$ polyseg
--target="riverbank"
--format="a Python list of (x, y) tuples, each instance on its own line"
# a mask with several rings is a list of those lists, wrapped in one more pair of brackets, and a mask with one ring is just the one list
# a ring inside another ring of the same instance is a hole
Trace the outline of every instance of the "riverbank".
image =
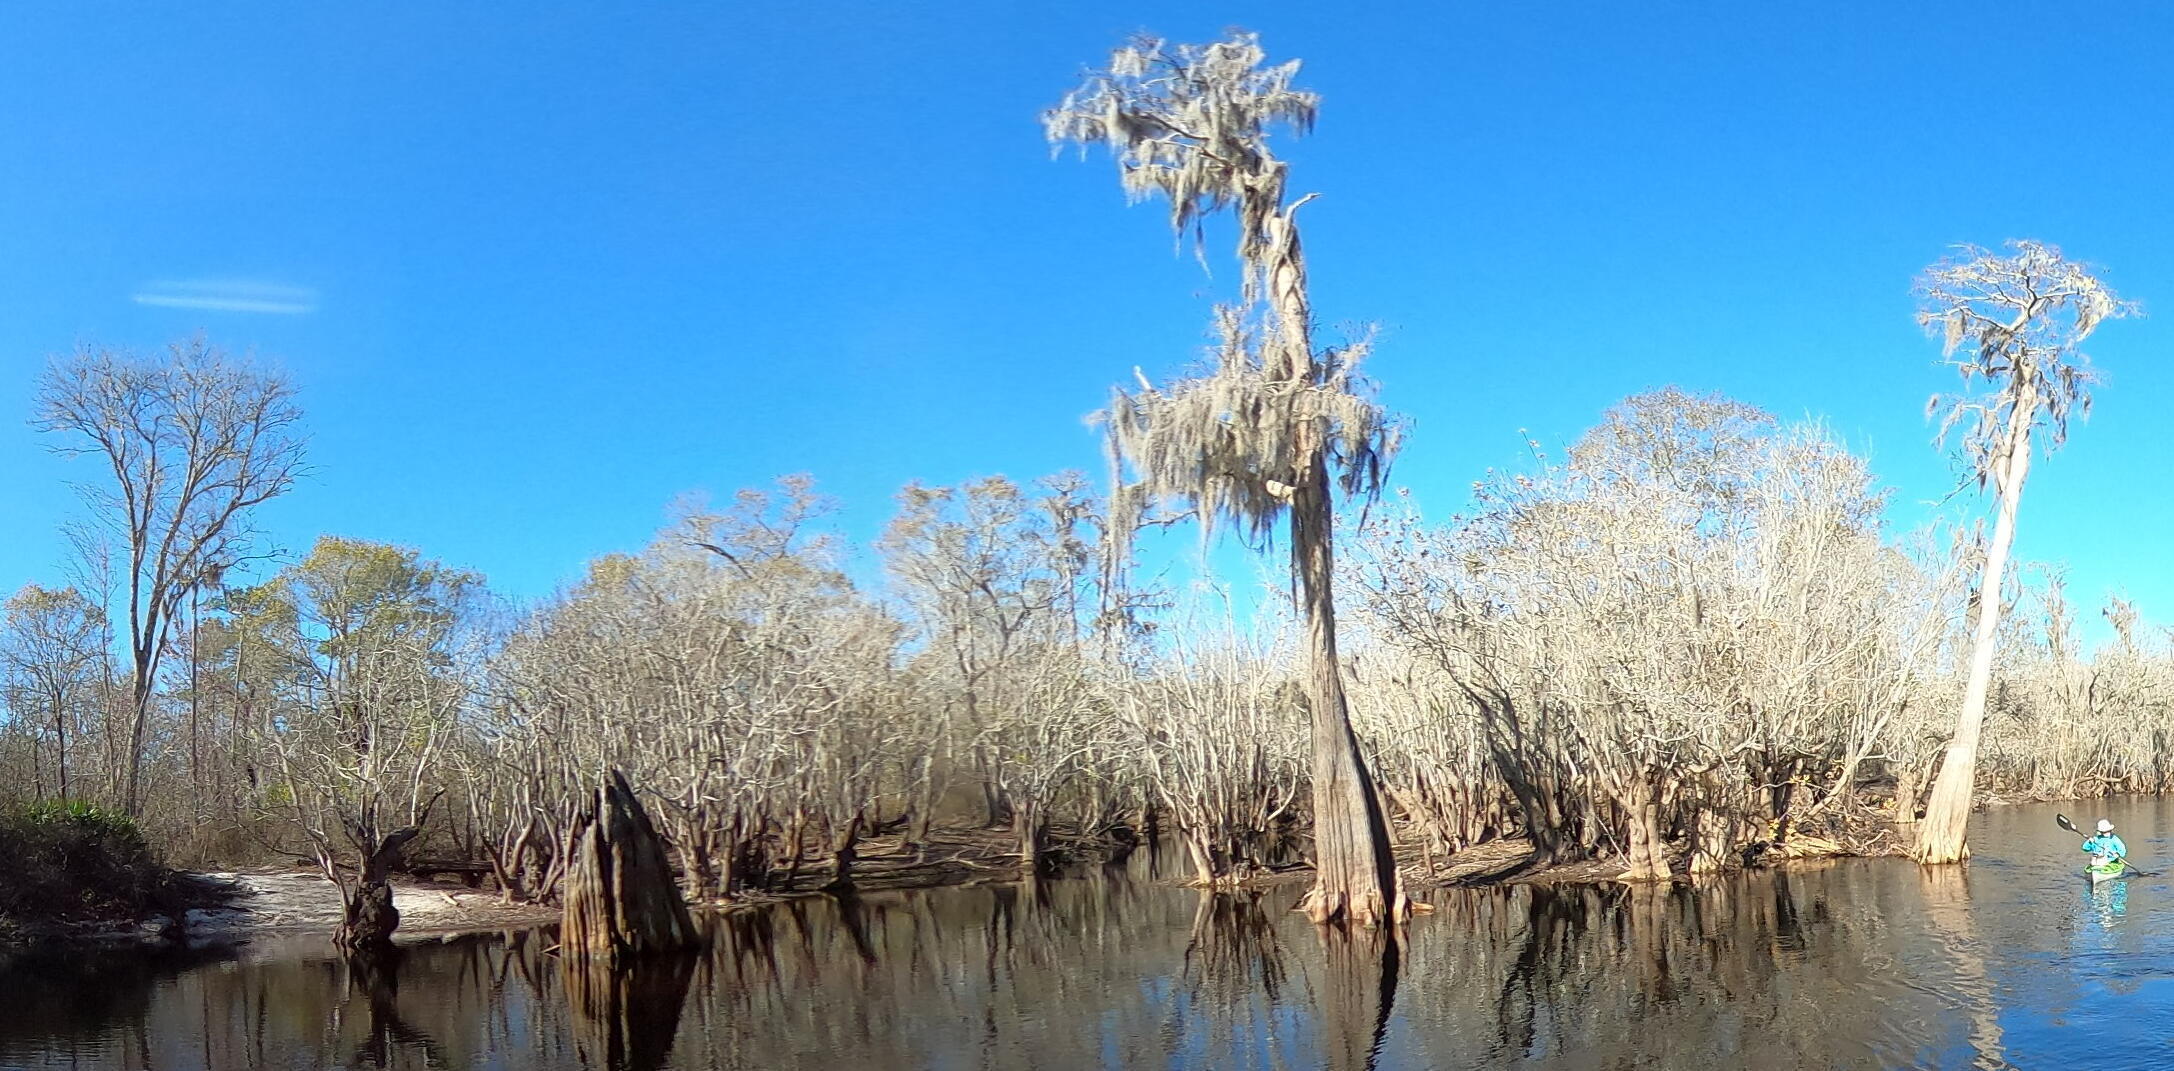
[[(264, 869), (192, 875), (195, 879), (215, 885), (222, 893), (218, 906), (187, 912), (183, 929), (188, 936), (220, 937), (257, 932), (332, 932), (342, 920), (343, 904), (339, 887), (313, 871)], [(498, 894), (440, 883), (397, 880), (390, 882), (401, 921), (395, 939), (527, 926), (558, 921), (558, 908), (504, 903)]]
[[(1505, 885), (1601, 884), (1619, 882), (1629, 866), (1628, 857), (1616, 852), (1587, 860), (1557, 864), (1545, 863), (1531, 844), (1523, 839), (1497, 840), (1469, 848), (1441, 862), (1430, 872), (1416, 865), (1401, 868), (1401, 875), (1411, 891)], [(1854, 849), (1824, 838), (1807, 838), (1803, 841), (1762, 850), (1752, 862), (1732, 869), (1770, 869), (1795, 863), (1844, 858), (1887, 858), (1905, 855), (1899, 846), (1874, 850)], [(1672, 872), (1678, 881), (1693, 877), (1680, 852), (1671, 852)]]
[[(129, 943), (232, 944), (259, 938), (332, 934), (343, 918), (340, 889), (313, 868), (265, 866), (219, 871), (164, 871), (158, 894), (107, 910), (41, 918), (11, 926), (0, 937), (0, 947), (78, 943)], [(854, 890), (867, 891), (952, 887), (1018, 879), (1020, 871), (1015, 839), (1007, 829), (936, 829), (924, 848), (909, 848), (897, 834), (864, 841), (852, 873)], [(505, 903), (496, 890), (478, 890), (455, 884), (396, 877), (390, 882), (401, 921), (394, 941), (432, 940), (450, 935), (538, 926), (559, 921), (558, 906)], [(818, 860), (779, 878), (775, 888), (694, 904), (699, 910), (728, 911), (823, 894), (835, 878), (828, 860)], [(1053, 857), (1062, 863), (1111, 856), (1112, 843), (1062, 833), (1052, 838)]]
[[(129, 918), (95, 917), (49, 919), (20, 927), (13, 944), (24, 946), (61, 943), (233, 944), (264, 936), (331, 934), (342, 921), (343, 903), (340, 888), (314, 871), (268, 867), (226, 872), (176, 872), (168, 876), (165, 892), (148, 911)], [(534, 926), (558, 920), (557, 908), (504, 903), (496, 893), (428, 882), (394, 881), (392, 887), (401, 923), (396, 939), (420, 939), (462, 933)]]
[[(1629, 868), (1628, 856), (1619, 852), (1606, 853), (1591, 859), (1560, 864), (1546, 861), (1528, 840), (1509, 838), (1473, 846), (1433, 862), (1431, 870), (1418, 851), (1399, 846), (1397, 854), (1402, 876), (1410, 889), (1526, 884), (1592, 884), (1617, 882)], [(1908, 856), (1912, 827), (1900, 826), (1872, 811), (1847, 815), (1831, 814), (1819, 829), (1795, 830), (1785, 842), (1755, 842), (1738, 850), (1726, 870), (1769, 869), (1799, 862), (1848, 858), (1891, 858)], [(1678, 881), (1692, 877), (1687, 846), (1677, 842), (1666, 849), (1672, 874)]]
[[(172, 873), (161, 895), (133, 915), (59, 919), (21, 930), (13, 943), (87, 941), (119, 942), (240, 943), (264, 936), (330, 934), (342, 921), (340, 890), (312, 868), (267, 866), (224, 871)], [(864, 840), (852, 870), (851, 889), (862, 892), (960, 887), (1017, 881), (1022, 877), (1013, 834), (1004, 828), (952, 828), (933, 831), (926, 845), (910, 846), (898, 832)], [(1547, 864), (1525, 839), (1496, 840), (1431, 860), (1421, 859), (1415, 836), (1404, 835), (1397, 852), (1403, 883), (1413, 893), (1480, 886), (1598, 884), (1618, 882), (1628, 863), (1619, 853), (1566, 864)], [(395, 879), (392, 889), (402, 922), (396, 940), (431, 940), (448, 935), (545, 925), (559, 920), (558, 907), (504, 903), (497, 892), (441, 882)], [(773, 888), (692, 904), (699, 910), (730, 912), (839, 891), (829, 859), (819, 859), (778, 877)], [(1057, 831), (1045, 874), (1123, 862), (1135, 854), (1152, 856), (1153, 846)], [(1904, 840), (1890, 829), (1885, 840), (1850, 845), (1805, 835), (1789, 845), (1764, 850), (1751, 865), (1773, 867), (1799, 858), (1898, 855)], [(1171, 885), (1187, 885), (1190, 871), (1166, 839), (1160, 866), (1144, 867), (1146, 881)], [(1312, 868), (1300, 862), (1259, 875), (1244, 886), (1254, 888), (1311, 882)]]
[(125, 925), (186, 894), (188, 888), (157, 862), (137, 825), (129, 818), (78, 802), (52, 802), (0, 809), (0, 948), (16, 946), (74, 928)]

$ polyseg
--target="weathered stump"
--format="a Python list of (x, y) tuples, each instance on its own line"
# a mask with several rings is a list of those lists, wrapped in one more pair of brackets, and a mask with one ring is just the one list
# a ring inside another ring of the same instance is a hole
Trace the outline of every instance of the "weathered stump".
[(611, 965), (650, 954), (684, 950), (696, 946), (697, 936), (690, 913), (674, 879), (663, 842), (621, 773), (613, 771), (577, 820), (572, 837), (571, 866), (567, 876), (561, 942), (565, 955)]

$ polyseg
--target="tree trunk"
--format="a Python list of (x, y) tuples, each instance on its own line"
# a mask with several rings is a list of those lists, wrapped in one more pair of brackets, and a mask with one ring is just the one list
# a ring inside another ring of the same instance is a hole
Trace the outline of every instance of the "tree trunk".
[(829, 847), (831, 852), (833, 869), (832, 877), (823, 888), (832, 890), (848, 888), (853, 884), (852, 870), (857, 860), (858, 844), (866, 823), (865, 810), (857, 810), (849, 822), (834, 831)]
[(1300, 905), (1317, 924), (1340, 920), (1367, 926), (1407, 920), (1411, 906), (1400, 890), (1385, 817), (1349, 718), (1337, 653), (1333, 599), (1332, 500), (1320, 427), (1308, 434), (1313, 441), (1305, 481), (1294, 490), (1292, 506), (1292, 554), (1305, 620), (1312, 731), (1316, 885)]
[(1463, 690), (1481, 713), (1482, 737), (1495, 769), (1500, 772), (1519, 811), (1524, 835), (1532, 846), (1534, 866), (1546, 867), (1562, 860), (1563, 831), (1549, 793), (1530, 776), (1528, 763), (1517, 747), (1519, 737), (1515, 724), (1517, 713), (1514, 699), (1504, 692), (1484, 692), (1467, 687)]
[(932, 756), (924, 756), (920, 762), (916, 797), (912, 804), (905, 847), (914, 852), (917, 862), (925, 862), (930, 848), (934, 812), (939, 800), (938, 780)]
[(614, 769), (574, 826), (571, 870), (567, 878), (561, 939), (564, 955), (611, 964), (655, 953), (683, 950), (694, 946), (697, 940), (691, 916), (675, 882), (662, 841), (621, 773)]
[(1660, 801), (1652, 777), (1639, 773), (1628, 780), (1621, 801), (1627, 816), (1629, 868), (1620, 878), (1629, 881), (1667, 881), (1671, 874), (1659, 825)]
[(1688, 870), (1694, 875), (1713, 874), (1728, 870), (1733, 842), (1733, 823), (1715, 807), (1702, 805), (1696, 810), (1693, 820), (1692, 840)]
[(1019, 863), (1022, 868), (1031, 871), (1039, 868), (1047, 848), (1047, 825), (1039, 798), (1030, 797), (1025, 799), (1012, 797), (1011, 813)]
[(2004, 455), (1995, 462), (1995, 479), (2000, 501), (1979, 589), (1978, 613), (1966, 690), (1955, 731), (1928, 802), (1913, 854), (1922, 863), (1952, 863), (1968, 857), (1967, 824), (1973, 796), (1975, 762), (1982, 729), (1999, 622), (2003, 574), (2014, 536), (2017, 508), (2030, 461), (2030, 429), (2037, 403), (2035, 391), (2028, 389), (2010, 418), (2013, 422)]
[(1714, 874), (1734, 868), (1740, 860), (1737, 850), (1742, 827), (1738, 817), (1743, 812), (1730, 797), (1743, 791), (1730, 783), (1730, 772), (1708, 770), (1698, 777), (1689, 828), (1688, 871), (1694, 875)]
[(1919, 799), (1922, 793), (1922, 783), (1920, 773), (1915, 763), (1904, 763), (1896, 774), (1896, 785), (1894, 799), (1894, 821), (1899, 824), (1915, 824), (1918, 820)]
[(491, 860), (495, 877), (499, 884), (501, 904), (528, 903), (529, 895), (527, 882), (529, 846), (538, 826), (538, 819), (532, 813), (524, 822), (519, 833), (513, 840), (510, 848), (502, 848), (503, 841), (486, 842), (485, 849)]
[(997, 828), (1003, 826), (1009, 816), (1008, 802), (992, 774), (985, 746), (977, 744), (975, 750), (975, 764), (983, 800), (984, 821), (983, 828)]
[(56, 734), (56, 765), (58, 784), (59, 800), (66, 801), (69, 797), (67, 766), (67, 748), (66, 717), (64, 707), (60, 702), (56, 702), (54, 710)]
[(1211, 847), (1208, 834), (1203, 830), (1189, 828), (1184, 831), (1183, 838), (1196, 872), (1196, 877), (1192, 884), (1204, 889), (1212, 888), (1219, 884), (1222, 873), (1215, 850)]
[(123, 812), (132, 818), (141, 818), (139, 793), (145, 733), (151, 696), (151, 686), (144, 658), (138, 653), (136, 676), (131, 688), (132, 700), (131, 722), (123, 794)]
[[(336, 945), (353, 953), (389, 948), (400, 919), (387, 878), (388, 874), (399, 865), (405, 844), (420, 834), (420, 827), (408, 826), (390, 833), (364, 857), (355, 885), (344, 889), (343, 921), (335, 936)], [(332, 868), (329, 859), (324, 860), (328, 872)]]
[(202, 784), (200, 737), (200, 703), (201, 625), (199, 601), (200, 585), (192, 585), (190, 589), (190, 653), (189, 676), (190, 699), (189, 710), (189, 773), (191, 784)]

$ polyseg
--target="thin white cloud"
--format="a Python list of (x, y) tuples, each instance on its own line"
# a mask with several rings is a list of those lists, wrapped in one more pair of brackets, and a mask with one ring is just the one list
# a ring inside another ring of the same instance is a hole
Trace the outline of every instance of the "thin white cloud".
[(319, 296), (314, 289), (240, 280), (152, 281), (130, 296), (136, 304), (161, 307), (232, 312), (295, 315), (315, 312)]

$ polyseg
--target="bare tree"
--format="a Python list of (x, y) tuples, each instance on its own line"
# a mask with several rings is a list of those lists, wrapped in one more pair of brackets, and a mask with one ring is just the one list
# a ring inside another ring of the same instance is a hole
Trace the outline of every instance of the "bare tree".
[(103, 648), (110, 636), (103, 611), (74, 588), (48, 589), (29, 584), (0, 605), (0, 686), (5, 688), (9, 706), (18, 717), (34, 714), (54, 731), (56, 799), (71, 798), (69, 772), (71, 728), (95, 702), (104, 675)]
[(1992, 538), (1986, 553), (1967, 681), (1955, 728), (1918, 832), (1914, 855), (1922, 863), (1956, 862), (1968, 856), (1966, 831), (2000, 619), (2001, 583), (2014, 537), (2017, 509), (2030, 464), (2033, 433), (2043, 426), (2053, 448), (2063, 443), (2071, 414), (2087, 414), (2094, 376), (2080, 344), (2104, 321), (2134, 314), (2136, 306), (2119, 300), (2084, 265), (2064, 259), (2058, 249), (2035, 241), (2016, 241), (2005, 256), (1968, 245), (1930, 268), (1918, 282), (1920, 324), (1943, 335), (1943, 355), (1958, 368), (1967, 387), (1984, 380), (1988, 393), (1931, 401), (1928, 413), (1945, 406), (1941, 435), (1960, 428), (1964, 461), (1981, 489), (1990, 480), (1998, 497)]
[(214, 573), (248, 557), (254, 533), (249, 521), (252, 508), (289, 490), (302, 468), (303, 447), (293, 389), (281, 375), (251, 367), (198, 339), (172, 344), (160, 359), (106, 348), (87, 348), (53, 363), (40, 378), (34, 427), (63, 437), (54, 450), (66, 456), (97, 455), (110, 467), (111, 485), (80, 484), (84, 500), (127, 549), (125, 579), (131, 672), (130, 728), (122, 789), (123, 810), (138, 814), (147, 722), (172, 623), (183, 600)]
[[(1305, 625), (1308, 693), (1311, 710), (1317, 879), (1304, 907), (1317, 922), (1341, 919), (1367, 925), (1406, 918), (1410, 903), (1400, 892), (1383, 809), (1350, 722), (1336, 649), (1332, 534), (1336, 491), (1366, 499), (1378, 493), (1399, 434), (1357, 370), (1365, 345), (1315, 350), (1306, 270), (1295, 216), (1310, 197), (1286, 198), (1288, 164), (1272, 153), (1267, 136), (1276, 123), (1303, 133), (1312, 124), (1318, 97), (1292, 86), (1298, 62), (1269, 66), (1255, 36), (1243, 33), (1214, 44), (1168, 48), (1151, 38), (1130, 43), (1043, 118), (1051, 141), (1106, 144), (1117, 158), (1125, 190), (1138, 199), (1160, 194), (1170, 202), (1173, 229), (1198, 232), (1205, 218), (1228, 206), (1236, 212), (1245, 307), (1225, 307), (1217, 318), (1222, 344), (1213, 368), (1194, 378), (1117, 394), (1107, 414), (1112, 451), (1131, 471), (1133, 483), (1112, 495), (1119, 508), (1159, 499), (1184, 500), (1210, 525), (1226, 521), (1259, 542), (1289, 513), (1291, 568)], [(1119, 514), (1110, 527), (1122, 536), (1133, 527)]]
[[(398, 547), (327, 536), (304, 559), (247, 596), (249, 622), (284, 662), (280, 702), (268, 706), (258, 727), (262, 747), (281, 784), (267, 798), (310, 842), (323, 874), (341, 888), (348, 912), (338, 940), (351, 947), (382, 944), (398, 925), (386, 880), (406, 844), (418, 836), (444, 786), (433, 787), (470, 696), (477, 654), (465, 619), (468, 607), (482, 580)], [(351, 883), (338, 857), (352, 854), (355, 876)]]

